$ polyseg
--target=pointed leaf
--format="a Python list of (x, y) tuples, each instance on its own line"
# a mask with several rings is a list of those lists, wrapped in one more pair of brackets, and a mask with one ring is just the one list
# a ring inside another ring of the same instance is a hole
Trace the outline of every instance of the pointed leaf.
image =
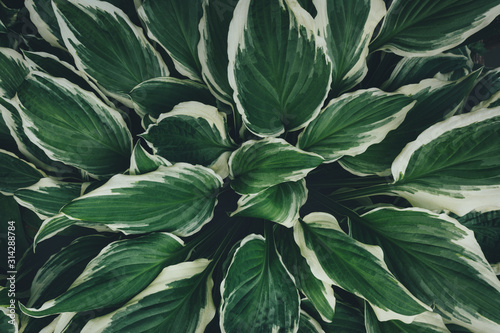
[(208, 272), (210, 262), (205, 259), (199, 259), (192, 262), (186, 262), (165, 268), (150, 285), (121, 308), (107, 315), (93, 319), (83, 328), (82, 333), (134, 332), (194, 332), (199, 333), (204, 332), (205, 328), (214, 316), (216, 311), (212, 298), (213, 281)]
[(123, 11), (105, 1), (89, 0), (84, 2), (73, 0), (52, 0), (55, 12), (64, 42), (74, 59), (78, 69), (84, 72), (100, 86), (105, 93), (126, 105), (132, 107), (128, 93), (138, 84), (150, 78), (169, 75), (168, 69), (158, 53), (151, 45), (145, 37), (141, 29), (133, 24)]
[(243, 195), (238, 201), (238, 209), (231, 213), (231, 216), (243, 216), (263, 219), (279, 223), (289, 228), (298, 220), (300, 208), (307, 202), (307, 188), (304, 178), (296, 182), (287, 182), (276, 185), (254, 194)]
[(30, 70), (29, 64), (23, 59), (22, 55), (12, 49), (0, 47), (0, 68), (2, 68), (2, 75), (0, 79), (0, 96), (9, 99), (13, 98), (16, 93), (18, 88), (28, 74)]
[(301, 310), (300, 313), (300, 317), (298, 333), (324, 333), (324, 331), (321, 326), (315, 319), (305, 312), (306, 311)]
[(427, 56), (436, 54), (442, 51), (450, 49), (460, 44), (470, 36), (487, 26), (500, 14), (500, 1), (496, 0), (443, 0), (438, 3), (432, 3), (427, 0), (393, 0), (390, 6), (379, 33), (371, 46), (372, 50), (380, 49), (390, 51), (403, 56)]
[[(367, 234), (371, 237), (375, 236), (377, 242), (387, 254), (386, 261), (400, 281), (416, 296), (427, 304), (432, 304), (436, 312), (442, 314), (445, 319), (466, 327), (474, 332), (493, 332), (500, 327), (500, 314), (497, 310), (500, 306), (500, 283), (486, 261), (472, 232), (453, 219), (444, 214), (440, 215), (421, 209), (378, 208), (362, 215), (362, 226), (354, 225), (355, 229), (363, 227), (361, 237)], [(411, 262), (411, 269), (407, 264)]]
[(315, 0), (314, 3), (317, 8), (318, 15), (315, 19), (317, 23), (320, 36), (324, 37), (326, 41), (328, 49), (328, 54), (332, 62), (332, 91), (337, 97), (341, 93), (353, 87), (363, 79), (368, 70), (366, 63), (366, 59), (369, 50), (368, 46), (377, 25), (386, 13), (385, 5), (383, 0), (364, 0), (360, 1), (344, 0)]
[(214, 208), (217, 202), (217, 193), (223, 182), (221, 178), (208, 168), (181, 163), (168, 167), (160, 167), (155, 171), (142, 175), (115, 175), (104, 185), (73, 201), (62, 209), (62, 213), (73, 219), (81, 220), (106, 225), (111, 229), (120, 231), (126, 234), (132, 234), (145, 233), (153, 231), (167, 231), (179, 236), (188, 236), (198, 231), (201, 227), (212, 219)]
[(195, 80), (201, 81), (201, 66), (198, 57), (198, 43), (200, 39), (200, 33), (198, 29), (199, 22), (202, 16), (202, 6), (200, 0), (182, 0), (165, 1), (145, 0), (139, 8), (138, 13), (148, 29), (148, 36), (160, 44), (168, 53), (172, 58), (174, 62), (176, 70), (181, 74)]
[(182, 102), (195, 101), (208, 104), (213, 104), (214, 100), (206, 86), (190, 80), (184, 80), (168, 77), (160, 77), (145, 81), (134, 87), (130, 94), (133, 101), (135, 110), (142, 115), (147, 114), (156, 119), (163, 113), (169, 112), (178, 104)]
[[(224, 179), (227, 175), (227, 161), (230, 152), (237, 147), (228, 134), (228, 129), (225, 114), (218, 111), (215, 107), (195, 102), (184, 102), (174, 107), (171, 112), (161, 115), (156, 124), (149, 126), (147, 130), (141, 137), (145, 139), (154, 152), (172, 162), (184, 162), (209, 166), (215, 166), (214, 171), (220, 171)], [(218, 165), (222, 165), (224, 170), (217, 169)]]
[(185, 259), (186, 253), (181, 252), (183, 242), (178, 237), (165, 233), (153, 233), (132, 239), (127, 239), (114, 242), (105, 247), (95, 258), (90, 261), (83, 271), (70, 286), (68, 290), (59, 296), (46, 302), (37, 309), (33, 308), (24, 308), (23, 312), (33, 316), (43, 316), (65, 312), (80, 312), (119, 305), (123, 302), (127, 301), (137, 294), (152, 282), (165, 266), (175, 264)]
[(311, 16), (294, 0), (242, 0), (237, 4), (229, 30), (228, 45), (229, 67), (228, 66), (229, 82), (234, 92), (233, 98), (247, 128), (258, 136), (277, 136), (286, 131), (292, 131), (302, 128), (318, 114), (329, 90), (332, 64), (326, 53), (325, 40), (315, 35), (315, 25)]
[(275, 247), (274, 242), (259, 235), (251, 234), (242, 240), (233, 257), (226, 276), (221, 285), (221, 294), (222, 298), (220, 310), (220, 324), (222, 332), (294, 332), (298, 329), (300, 299), (292, 277), (284, 267)]
[(14, 154), (0, 149), (0, 193), (7, 195), (15, 192), (19, 188), (30, 186), (34, 184), (46, 175), (42, 171), (38, 170), (35, 166), (19, 158)]
[(344, 94), (340, 97), (332, 100), (316, 119), (311, 122), (299, 136), (297, 147), (321, 155), (328, 162), (333, 162), (345, 155), (354, 156), (361, 154), (370, 146), (381, 142), (390, 131), (398, 127), (403, 121), (406, 115), (415, 103), (412, 98), (399, 94), (389, 94), (377, 89), (359, 90), (353, 93)]
[(259, 141), (251, 140), (245, 142), (239, 149), (232, 153), (229, 159), (230, 177), (232, 179), (231, 186), (235, 191), (241, 194), (249, 194), (256, 193), (267, 188), (284, 182), (297, 181), (305, 177), (309, 172), (322, 163), (323, 159), (318, 155), (303, 151), (291, 145), (283, 139), (268, 138)]
[(23, 127), (28, 137), (35, 143), (51, 158), (79, 168), (93, 175), (102, 176), (113, 174), (124, 170), (128, 164), (131, 148), (131, 135), (120, 113), (106, 105), (93, 94), (84, 90), (64, 79), (55, 78), (40, 72), (35, 72), (20, 86), (17, 97), (20, 103), (19, 110), (23, 123)]
[(58, 23), (53, 9), (51, 0), (25, 0), (25, 6), (29, 12), (30, 20), (35, 26), (37, 31), (43, 38), (46, 41), (52, 46), (65, 49)]
[(500, 195), (500, 107), (490, 109), (484, 109), (471, 113), (455, 116), (433, 126), (421, 133), (417, 139), (409, 144), (405, 148), (393, 163), (392, 172), (395, 182), (395, 188), (393, 192), (402, 196), (414, 205), (425, 208), (438, 210), (445, 209), (453, 212), (459, 215), (463, 215), (473, 210), (483, 212), (500, 209), (500, 203), (498, 199)]
[(152, 155), (144, 149), (138, 141), (134, 147), (131, 158), (130, 168), (129, 173), (132, 175), (138, 175), (143, 174), (154, 171), (160, 166), (170, 166), (172, 165), (169, 161), (162, 157), (157, 155)]
[(343, 232), (334, 216), (324, 213), (311, 213), (294, 226), (294, 238), (300, 248), (301, 253), (306, 259), (314, 275), (321, 280), (338, 286), (370, 302), (376, 310), (377, 316), (383, 320), (399, 319), (409, 323), (418, 314), (430, 309), (414, 297), (394, 276), (388, 269), (383, 259), (383, 252), (379, 247), (366, 245), (357, 241)]

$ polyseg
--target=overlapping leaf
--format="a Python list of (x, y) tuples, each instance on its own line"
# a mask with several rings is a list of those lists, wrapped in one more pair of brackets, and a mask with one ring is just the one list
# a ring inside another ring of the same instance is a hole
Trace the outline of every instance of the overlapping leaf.
[(147, 233), (153, 231), (164, 231), (171, 232), (179, 236), (188, 236), (198, 231), (205, 224), (211, 220), (214, 208), (217, 202), (217, 193), (223, 182), (221, 178), (210, 169), (200, 166), (193, 166), (182, 162), (169, 167), (161, 166), (155, 171), (141, 175), (115, 175), (104, 185), (74, 200), (62, 209), (62, 213), (73, 219), (90, 222), (104, 225), (127, 234)]
[(62, 38), (60, 30), (52, 4), (52, 0), (26, 0), (25, 5), (30, 15), (30, 20), (36, 27), (37, 31), (43, 38), (46, 41), (55, 47), (64, 48), (64, 44)]
[(19, 188), (30, 186), (34, 184), (46, 175), (42, 171), (38, 170), (34, 165), (19, 158), (14, 154), (4, 150), (0, 150), (0, 193), (5, 194), (12, 194)]
[(9, 48), (0, 47), (0, 68), (2, 68), (2, 75), (0, 79), (0, 96), (9, 99), (13, 98), (15, 96), (17, 89), (21, 84), (30, 71), (30, 66), (19, 53)]
[(162, 157), (157, 155), (153, 155), (148, 152), (141, 146), (140, 142), (137, 142), (132, 152), (129, 173), (132, 175), (138, 175), (147, 173), (153, 171), (157, 169), (161, 166), (168, 166), (173, 165), (169, 161)]

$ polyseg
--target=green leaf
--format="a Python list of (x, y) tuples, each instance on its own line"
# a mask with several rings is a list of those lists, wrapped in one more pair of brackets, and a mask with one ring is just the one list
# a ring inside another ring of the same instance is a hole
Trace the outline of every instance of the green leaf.
[(405, 86), (397, 91), (418, 101), (407, 114), (402, 124), (396, 129), (388, 133), (382, 142), (371, 146), (363, 153), (354, 157), (346, 156), (338, 162), (350, 172), (357, 175), (370, 175), (389, 176), (392, 162), (399, 154), (406, 144), (416, 139), (419, 134), (430, 126), (461, 109), (464, 102), (475, 83), (481, 71), (477, 71), (457, 81), (449, 82), (436, 79), (430, 79), (424, 80), (417, 84)]
[(328, 54), (332, 62), (332, 91), (337, 97), (341, 93), (353, 87), (363, 79), (368, 70), (366, 60), (369, 50), (369, 43), (377, 25), (386, 13), (385, 3), (381, 0), (363, 0), (359, 1), (345, 0), (315, 0), (314, 3), (317, 8), (318, 15), (315, 19), (317, 23), (320, 36), (324, 37), (326, 41), (328, 49)]
[(35, 26), (37, 31), (43, 38), (46, 41), (52, 46), (65, 49), (62, 38), (56, 16), (53, 9), (51, 0), (25, 0), (25, 6), (29, 12), (30, 20)]
[(228, 68), (229, 82), (234, 92), (233, 97), (236, 103), (238, 112), (242, 115), (244, 123), (249, 130), (258, 136), (277, 136), (285, 132), (300, 129), (317, 116), (329, 90), (331, 79), (332, 64), (326, 53), (325, 40), (315, 34), (315, 24), (311, 16), (294, 0), (242, 0), (237, 5), (229, 28), (228, 43), (229, 66)]
[(81, 195), (82, 187), (82, 183), (72, 183), (60, 181), (50, 178), (43, 178), (36, 183), (28, 187), (20, 188), (14, 192), (14, 197), (18, 203), (22, 206), (32, 210), (42, 219), (48, 218), (58, 214), (60, 209), (66, 204), (75, 198)]
[(182, 162), (169, 167), (161, 166), (155, 171), (142, 175), (115, 175), (104, 185), (71, 202), (62, 209), (62, 213), (73, 219), (87, 221), (104, 225), (113, 230), (129, 234), (147, 233), (153, 231), (167, 231), (179, 236), (186, 236), (196, 233), (201, 227), (212, 219), (214, 207), (217, 203), (217, 193), (223, 182), (221, 178), (210, 169), (200, 166), (193, 166)]
[(184, 102), (174, 107), (171, 112), (161, 115), (156, 124), (150, 125), (145, 133), (141, 135), (147, 142), (154, 152), (172, 162), (184, 162), (212, 167), (217, 172), (224, 178), (228, 175), (227, 161), (231, 152), (237, 147), (228, 134), (228, 129), (225, 114), (218, 111), (215, 107), (195, 102)]
[(203, 14), (199, 24), (200, 36), (200, 41), (198, 45), (198, 54), (202, 71), (202, 77), (213, 95), (223, 102), (231, 105), (233, 102), (232, 96), (233, 92), (228, 80), (228, 56), (227, 51), (229, 27), (237, 1), (231, 0), (211, 0), (202, 2)]
[(323, 159), (321, 156), (303, 151), (291, 145), (283, 139), (269, 138), (257, 141), (253, 140), (246, 141), (239, 149), (232, 153), (229, 162), (231, 186), (235, 191), (241, 194), (249, 194), (256, 193), (275, 185), (286, 182), (295, 182), (305, 177), (309, 172), (322, 163)]
[(198, 27), (202, 14), (202, 6), (200, 0), (182, 0), (165, 1), (145, 0), (139, 8), (138, 13), (140, 17), (147, 27), (149, 37), (160, 44), (172, 58), (174, 62), (176, 70), (181, 74), (193, 80), (201, 81), (201, 66), (198, 57), (198, 45), (200, 38), (200, 34)]
[(121, 308), (104, 316), (90, 320), (80, 333), (136, 332), (204, 332), (205, 328), (214, 316), (216, 311), (212, 298), (213, 281), (208, 272), (210, 262), (205, 259), (200, 259), (190, 262), (186, 262), (165, 268), (152, 283)]
[[(30, 245), (25, 233), (25, 228), (18, 204), (17, 204), (12, 196), (5, 196), (0, 193), (0, 251), (6, 254), (4, 255), (5, 261), (0, 263), (0, 267), (3, 272), (12, 271), (16, 271), (16, 264), (22, 257)], [(14, 236), (15, 246), (15, 252), (12, 256), (12, 236)]]
[(84, 90), (64, 79), (52, 77), (40, 72), (33, 72), (24, 82), (19, 89), (18, 94), (19, 110), (23, 123), (24, 130), (28, 137), (52, 159), (77, 167), (97, 177), (109, 175), (125, 170), (129, 162), (132, 138), (127, 126), (120, 113), (106, 105), (93, 94)]
[(14, 97), (18, 88), (30, 71), (30, 66), (24, 59), (22, 55), (12, 49), (0, 47), (0, 68), (2, 68), (2, 75), (0, 79), (0, 96), (9, 99)]
[(173, 165), (169, 161), (162, 157), (157, 155), (152, 155), (144, 149), (138, 141), (134, 147), (131, 158), (129, 174), (134, 175), (138, 175), (143, 174), (154, 171), (160, 166), (169, 166)]
[(392, 165), (392, 173), (395, 180), (393, 192), (405, 198), (413, 205), (425, 208), (438, 210), (445, 209), (453, 212), (461, 216), (473, 210), (483, 212), (500, 209), (500, 203), (498, 199), (500, 195), (500, 107), (490, 109), (484, 109), (471, 113), (454, 116), (429, 128), (420, 134), (416, 140), (407, 145)]
[(340, 287), (354, 294), (367, 300), (374, 308), (378, 317), (382, 320), (398, 319), (408, 323), (417, 315), (430, 309), (414, 297), (396, 278), (388, 269), (383, 258), (383, 253), (380, 247), (367, 245), (357, 241), (343, 232), (334, 216), (324, 213), (311, 213), (294, 226), (294, 238), (300, 248), (301, 253), (306, 259), (313, 273), (317, 278)]
[(379, 49), (393, 52), (403, 56), (430, 56), (452, 48), (460, 44), (470, 36), (487, 26), (500, 14), (500, 1), (496, 0), (444, 0), (434, 3), (428, 0), (394, 0), (389, 8), (379, 33), (371, 46), (372, 51)]
[(484, 213), (472, 212), (461, 217), (458, 217), (457, 220), (469, 229), (474, 232), (474, 235), (487, 259), (491, 263), (496, 263), (500, 262), (500, 211), (491, 211), (493, 212)]
[(277, 250), (281, 257), (284, 265), (294, 278), (295, 283), (298, 289), (306, 296), (320, 316), (322, 321), (328, 322), (332, 322), (335, 314), (336, 300), (332, 286), (325, 282), (316, 278), (312, 272), (310, 267), (305, 259), (300, 253), (300, 249), (296, 244), (294, 240), (292, 231), (281, 228), (275, 229)]
[(305, 312), (306, 311), (301, 310), (300, 313), (300, 317), (298, 333), (324, 333), (324, 332), (321, 326), (315, 319)]
[(261, 235), (250, 234), (241, 241), (240, 246), (236, 249), (227, 273), (221, 285), (220, 325), (223, 332), (295, 332), (298, 328), (300, 299), (292, 277), (283, 265), (275, 247), (274, 242), (270, 239), (264, 239)]
[(70, 286), (73, 280), (77, 278), (91, 259), (95, 257), (103, 248), (111, 242), (111, 238), (100, 235), (91, 235), (78, 238), (70, 244), (59, 251), (49, 258), (37, 272), (31, 285), (30, 296), (27, 307), (40, 307), (44, 302), (44, 300), (51, 299), (65, 292)]
[(7, 195), (12, 194), (19, 188), (30, 186), (38, 182), (41, 178), (46, 177), (44, 173), (36, 168), (33, 164), (27, 162), (19, 158), (14, 154), (0, 149), (0, 193)]
[[(361, 228), (360, 237), (374, 237), (387, 255), (385, 260), (398, 279), (417, 297), (427, 304), (432, 304), (434, 311), (442, 315), (446, 320), (466, 327), (475, 332), (493, 332), (500, 327), (500, 314), (497, 310), (500, 306), (500, 283), (486, 261), (474, 237), (473, 233), (455, 220), (444, 214), (440, 215), (418, 208), (403, 209), (391, 208), (377, 208), (361, 216), (361, 224), (354, 224), (354, 229)], [(411, 270), (407, 264), (411, 262)]]
[(484, 73), (484, 74), (477, 83), (469, 97), (470, 102), (469, 100), (468, 104), (473, 104), (474, 106), (473, 111), (483, 108), (492, 108), (498, 106), (500, 98), (500, 68), (496, 68), (488, 71)]
[(150, 284), (158, 275), (164, 267), (175, 264), (185, 259), (186, 252), (182, 253), (183, 242), (177, 237), (167, 233), (153, 233), (132, 239), (127, 239), (114, 242), (105, 247), (95, 258), (90, 261), (83, 271), (70, 286), (68, 290), (59, 296), (46, 302), (37, 309), (33, 308), (22, 308), (23, 312), (35, 317), (67, 312), (81, 312), (118, 305), (129, 300)]
[(298, 220), (300, 208), (307, 202), (307, 189), (305, 180), (302, 179), (296, 182), (287, 182), (272, 186), (257, 193), (244, 195), (238, 200), (238, 207), (235, 211), (231, 213), (231, 216), (243, 216), (263, 219), (275, 222), (283, 225), (289, 228)]
[(135, 110), (141, 115), (147, 114), (156, 119), (163, 113), (169, 112), (178, 104), (182, 102), (195, 101), (207, 104), (214, 104), (214, 99), (205, 85), (189, 80), (184, 80), (168, 77), (160, 77), (148, 80), (141, 83), (132, 89), (130, 95), (133, 101)]
[(104, 1), (90, 0), (84, 2), (73, 0), (53, 0), (56, 15), (65, 45), (73, 57), (78, 69), (86, 73), (107, 95), (116, 99), (127, 106), (133, 107), (128, 94), (136, 85), (151, 78), (169, 75), (169, 71), (158, 52), (154, 49), (144, 35), (141, 29), (133, 24), (123, 11)]
[(403, 121), (406, 115), (416, 103), (413, 99), (401, 94), (390, 94), (374, 88), (367, 90), (359, 90), (353, 93), (347, 93), (336, 99), (331, 100), (327, 106), (317, 118), (313, 120), (299, 136), (297, 147), (306, 151), (313, 152), (323, 157), (326, 163), (335, 161), (344, 156), (355, 156), (363, 153), (370, 146), (381, 142), (391, 130), (396, 129)]

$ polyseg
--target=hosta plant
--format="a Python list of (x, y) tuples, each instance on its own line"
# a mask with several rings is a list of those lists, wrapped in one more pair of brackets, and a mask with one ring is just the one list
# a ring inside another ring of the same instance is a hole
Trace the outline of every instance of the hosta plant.
[(356, 332), (500, 332), (500, 284), (497, 277), (500, 245), (500, 69), (483, 68), (472, 61), (469, 45), (494, 30), (495, 19), (500, 13), (500, 0), (164, 0), (28, 0), (18, 4), (1, 3), (0, 32), (0, 196), (2, 232), (3, 283), (1, 289), (1, 332)]

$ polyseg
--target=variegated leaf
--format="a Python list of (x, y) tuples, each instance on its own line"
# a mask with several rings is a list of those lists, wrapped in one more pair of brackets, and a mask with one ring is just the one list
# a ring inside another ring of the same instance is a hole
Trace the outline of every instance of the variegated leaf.
[(325, 40), (315, 34), (315, 24), (311, 16), (299, 4), (296, 0), (243, 0), (238, 2), (229, 28), (228, 45), (229, 67), (228, 66), (229, 83), (234, 91), (233, 98), (247, 128), (258, 136), (277, 136), (284, 132), (300, 129), (317, 116), (329, 90), (332, 64), (326, 53)]
[(340, 97), (332, 100), (316, 119), (311, 122), (299, 136), (297, 146), (302, 149), (322, 156), (326, 162), (333, 162), (344, 156), (355, 156), (361, 154), (372, 145), (379, 143), (385, 138), (390, 131), (396, 129), (403, 121), (406, 115), (416, 103), (413, 99), (404, 95), (387, 93), (375, 88), (367, 90), (359, 90), (353, 93), (344, 94)]
[(143, 174), (154, 171), (160, 166), (169, 166), (173, 165), (169, 161), (162, 157), (157, 155), (153, 155), (146, 151), (141, 145), (139, 140), (134, 147), (131, 158), (129, 173), (132, 175), (138, 175)]
[(41, 171), (37, 169), (34, 165), (19, 158), (14, 154), (0, 149), (0, 194), (11, 195), (19, 188), (33, 185), (46, 175)]
[(259, 192), (265, 189), (278, 184), (291, 181), (297, 181), (303, 178), (312, 170), (323, 162), (323, 158), (321, 156), (303, 151), (291, 145), (283, 139), (268, 138), (256, 141), (252, 140), (246, 141), (238, 150), (234, 151), (229, 159), (231, 186), (236, 192), (243, 194), (250, 194)]
[(46, 41), (52, 46), (65, 49), (60, 30), (52, 4), (52, 0), (25, 0), (25, 6), (29, 13), (31, 22), (35, 25), (37, 31), (43, 38)]
[(472, 231), (486, 258), (490, 264), (500, 263), (500, 210), (484, 213), (472, 212), (457, 218), (458, 221)]
[(315, 319), (305, 312), (306, 311), (301, 310), (300, 313), (300, 317), (298, 333), (325, 333), (321, 326)]
[(201, 227), (212, 219), (214, 207), (217, 203), (217, 194), (223, 183), (222, 179), (210, 169), (200, 166), (193, 166), (182, 162), (169, 167), (160, 166), (157, 170), (143, 175), (115, 175), (104, 185), (74, 200), (63, 208), (61, 212), (72, 219), (79, 220), (84, 226), (86, 221), (104, 225), (115, 231), (120, 231), (126, 234), (137, 234), (155, 231), (166, 231), (181, 236), (187, 236), (197, 232)]
[(29, 64), (24, 59), (22, 55), (12, 49), (0, 47), (0, 68), (2, 68), (2, 75), (0, 78), (0, 97), (10, 99), (14, 97), (19, 87), (29, 73), (31, 68)]

